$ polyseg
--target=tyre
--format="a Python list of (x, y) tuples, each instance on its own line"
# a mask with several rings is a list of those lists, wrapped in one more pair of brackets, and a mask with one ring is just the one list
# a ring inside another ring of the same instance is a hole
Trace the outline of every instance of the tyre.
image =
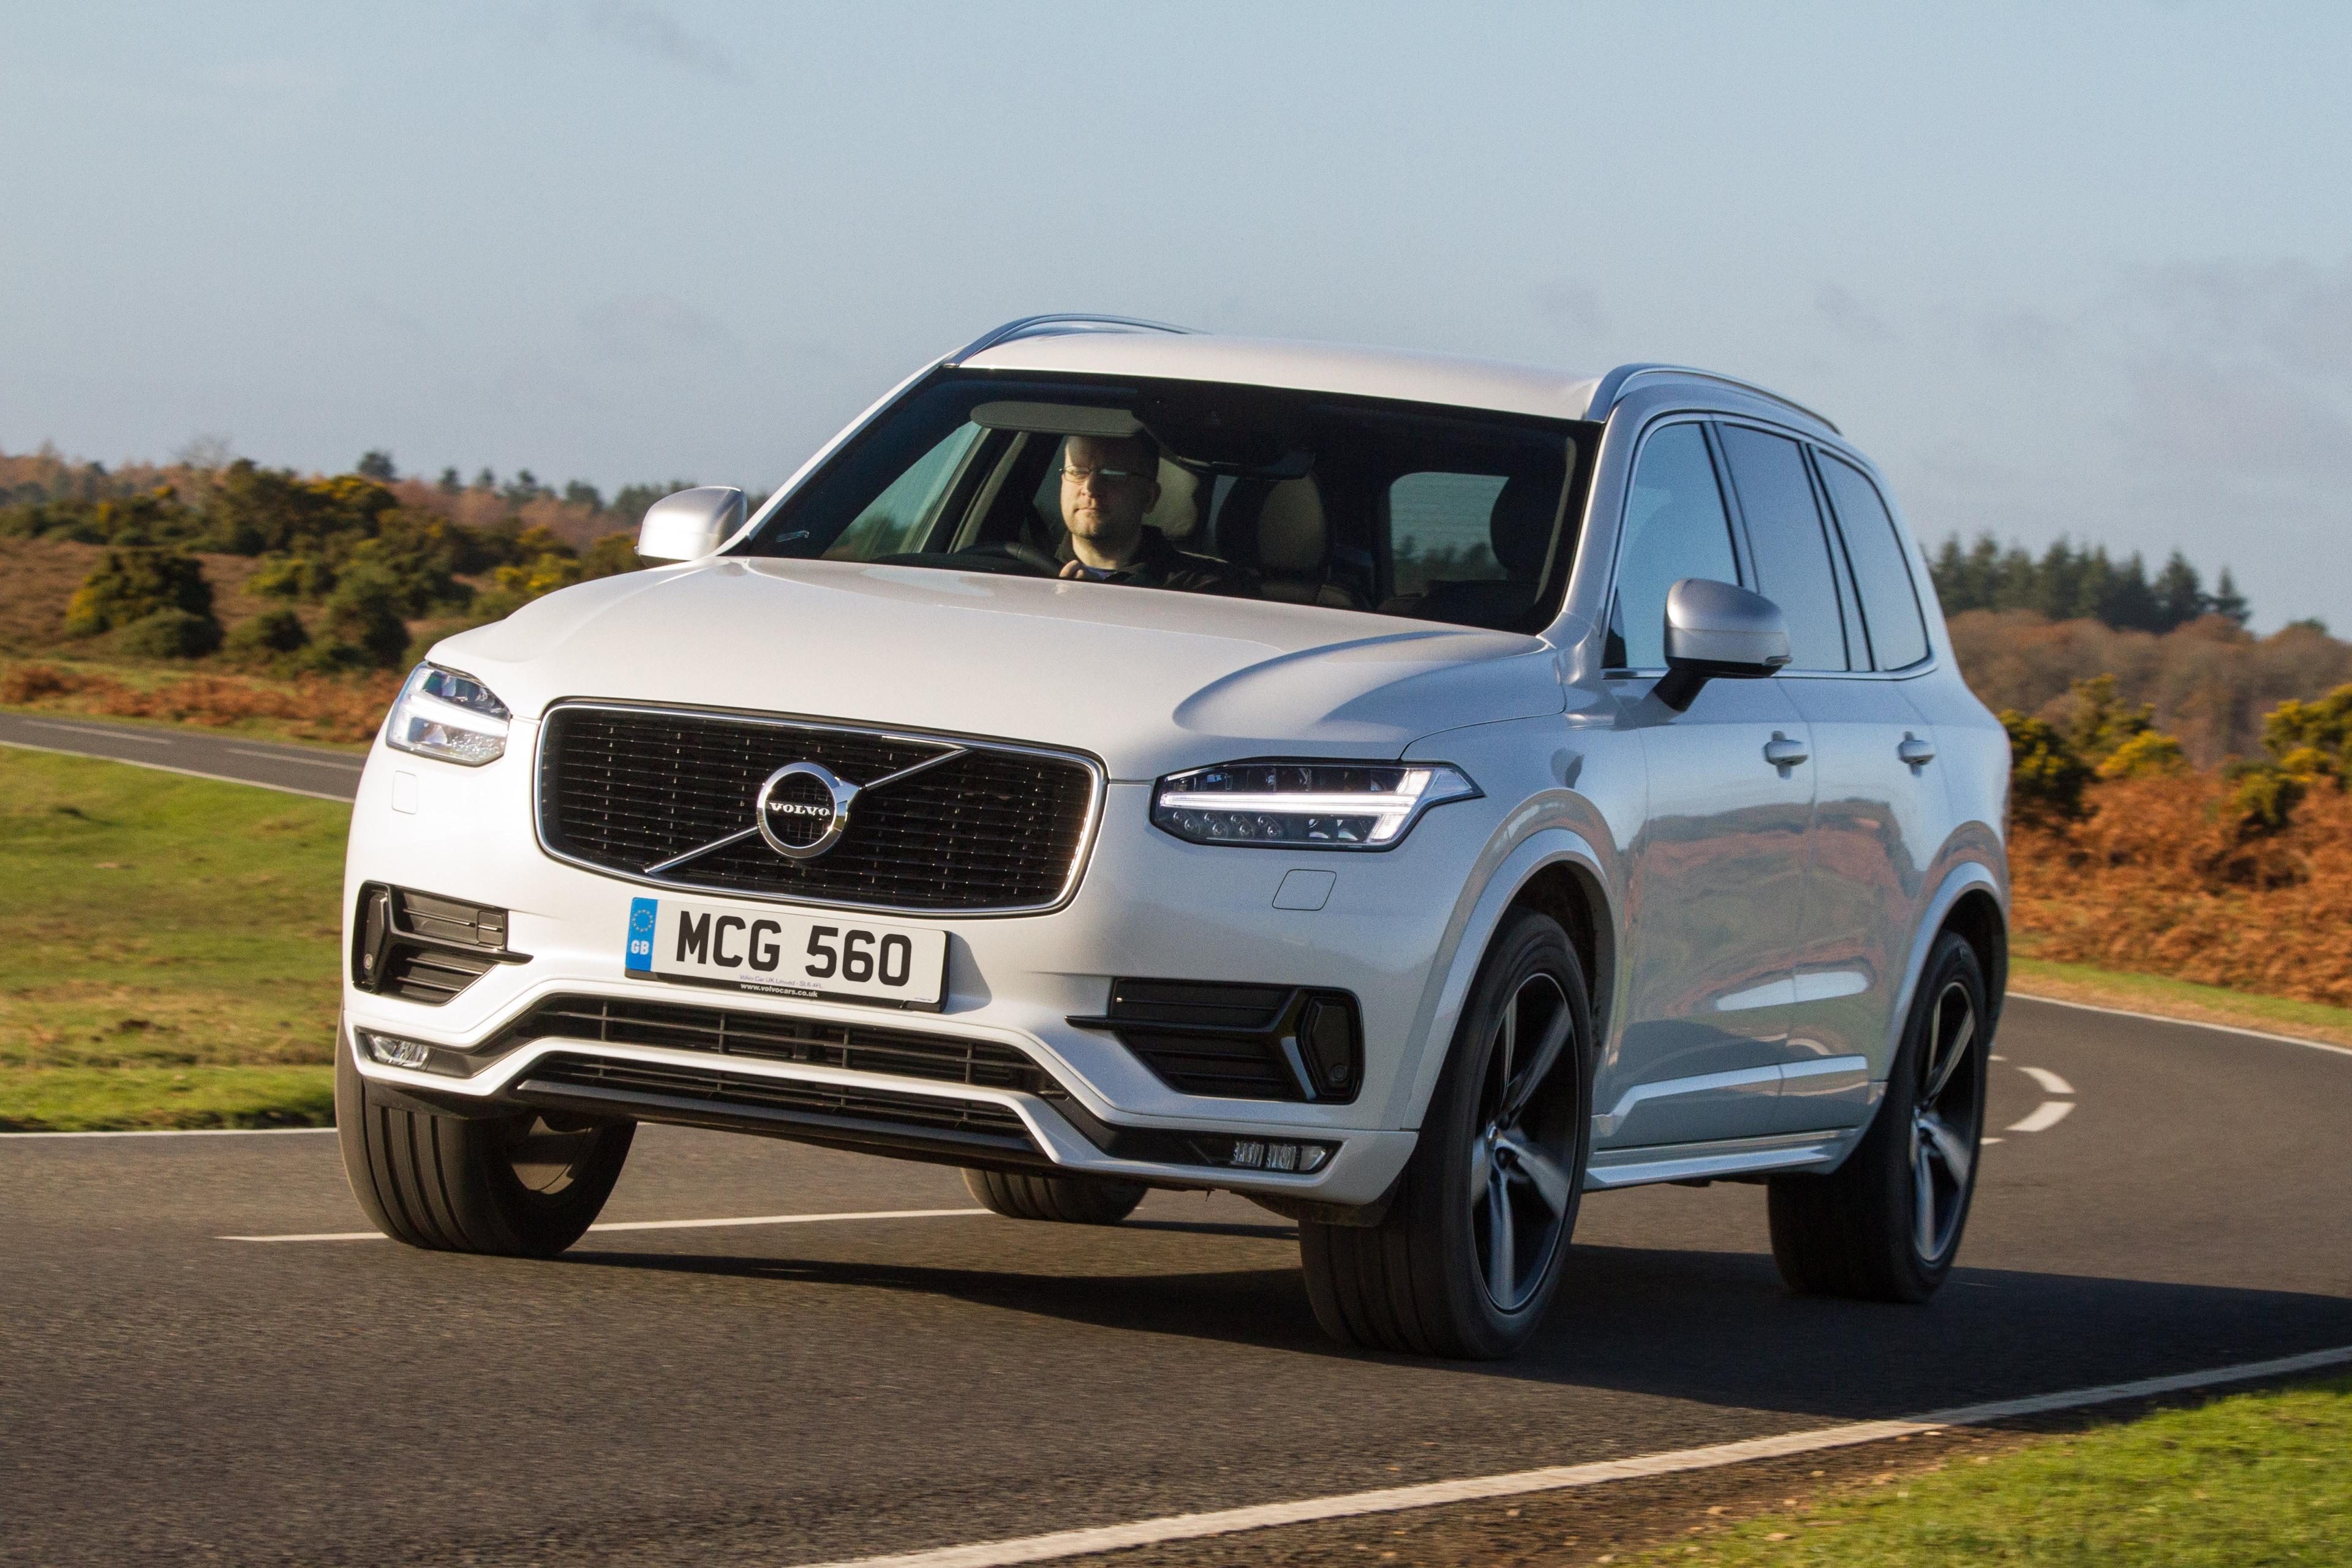
[(1566, 935), (1555, 921), (1520, 910), (1508, 916), (1483, 962), (1421, 1130), (1420, 1140), (1382, 1222), (1370, 1227), (1300, 1223), (1301, 1253), (1307, 1289), (1318, 1321), (1334, 1339), (1368, 1348), (1460, 1359), (1496, 1359), (1513, 1354), (1535, 1331), (1556, 1289), (1578, 1211), (1589, 1153), (1593, 1054), (1587, 979)]
[(961, 1173), (972, 1198), (992, 1212), (1011, 1218), (1089, 1225), (1114, 1225), (1124, 1219), (1139, 1204), (1147, 1190), (1142, 1184), (1080, 1175), (1036, 1175), (1010, 1173), (965, 1168)]
[(1974, 950), (1956, 933), (1944, 932), (1932, 949), (1875, 1120), (1858, 1145), (1834, 1173), (1776, 1175), (1769, 1183), (1769, 1211), (1774, 1257), (1786, 1285), (1801, 1293), (1895, 1302), (1923, 1302), (1941, 1285), (1958, 1251), (1972, 1198), (1984, 1115), (1990, 1034), (1986, 982)]
[(631, 1146), (635, 1124), (594, 1124), (529, 1111), (490, 1119), (473, 1119), (406, 1110), (386, 1102), (358, 1072), (348, 1038), (339, 1042), (335, 1085), (336, 1122), (348, 1180), (357, 1199), (377, 1228), (394, 1239), (422, 1248), (504, 1256), (547, 1257), (562, 1252), (583, 1234), (608, 1198)]

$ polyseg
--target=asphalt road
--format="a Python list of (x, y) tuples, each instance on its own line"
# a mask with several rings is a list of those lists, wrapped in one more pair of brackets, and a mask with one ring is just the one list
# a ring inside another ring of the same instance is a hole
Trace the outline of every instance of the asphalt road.
[[(0, 1139), (0, 1562), (455, 1562), (804, 1563), (1667, 1449), (2352, 1345), (2352, 1058), (2309, 1047), (2017, 1001), (2001, 1030), (1985, 1178), (1958, 1272), (1935, 1302), (1916, 1310), (1797, 1300), (1776, 1282), (1758, 1187), (1659, 1188), (1588, 1199), (1565, 1291), (1530, 1353), (1507, 1366), (1437, 1364), (1341, 1352), (1318, 1336), (1297, 1279), (1291, 1229), (1241, 1200), (1159, 1194), (1122, 1227), (1091, 1231), (968, 1215), (597, 1232), (557, 1262), (428, 1256), (378, 1240), (232, 1241), (222, 1237), (363, 1231), (328, 1134)], [(969, 1208), (954, 1173), (717, 1134), (646, 1128), (605, 1218), (614, 1222)]]
[(91, 756), (346, 802), (354, 797), (363, 759), (356, 753), (256, 741), (237, 736), (119, 722), (68, 714), (55, 716), (0, 712), (0, 745)]

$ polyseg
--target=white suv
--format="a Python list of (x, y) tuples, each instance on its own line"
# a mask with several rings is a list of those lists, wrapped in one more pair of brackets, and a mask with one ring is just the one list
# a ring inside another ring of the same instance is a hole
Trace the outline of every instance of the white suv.
[(1534, 1330), (1559, 1279), (1581, 1193), (1655, 1182), (1769, 1181), (1774, 1255), (1796, 1289), (1916, 1301), (1948, 1271), (1969, 1211), (2006, 947), (2005, 736), (1962, 683), (1919, 556), (1871, 466), (1820, 415), (1731, 377), (1641, 364), (1592, 379), (1463, 359), (1203, 335), (1118, 319), (1016, 321), (926, 368), (877, 404), (747, 520), (740, 490), (687, 490), (647, 513), (639, 554), (669, 565), (573, 587), (440, 645), (412, 677), (366, 766), (351, 831), (339, 1118), (352, 1186), (386, 1234), (428, 1248), (547, 1255), (577, 1240), (613, 1188), (637, 1121), (671, 1121), (957, 1165), (989, 1208), (1025, 1219), (1115, 1223), (1151, 1187), (1232, 1189), (1296, 1220), (1315, 1312), (1342, 1340), (1453, 1357), (1507, 1354)]

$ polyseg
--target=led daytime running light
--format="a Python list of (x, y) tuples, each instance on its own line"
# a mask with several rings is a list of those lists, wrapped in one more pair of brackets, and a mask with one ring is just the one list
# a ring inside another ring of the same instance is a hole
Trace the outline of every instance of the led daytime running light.
[(385, 740), (393, 748), (469, 766), (481, 766), (502, 755), (509, 731), (510, 711), (486, 686), (467, 676), (430, 665), (420, 665), (410, 676), (386, 721)]
[[(1386, 848), (1402, 839), (1423, 810), (1438, 804), (1478, 795), (1476, 786), (1456, 769), (1444, 764), (1245, 763), (1201, 770), (1163, 779), (1154, 795), (1153, 821), (1163, 829), (1192, 842), (1295, 848)], [(1250, 787), (1199, 787), (1229, 783)], [(1298, 787), (1283, 788), (1286, 774)]]

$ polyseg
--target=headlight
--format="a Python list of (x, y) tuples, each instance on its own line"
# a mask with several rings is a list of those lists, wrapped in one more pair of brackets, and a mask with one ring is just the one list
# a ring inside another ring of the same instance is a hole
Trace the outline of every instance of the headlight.
[(468, 676), (426, 664), (413, 671), (393, 707), (387, 721), (385, 738), (393, 748), (470, 766), (482, 765), (501, 756), (509, 732), (510, 711), (488, 689)]
[(1160, 828), (1194, 843), (1289, 848), (1380, 849), (1400, 842), (1423, 812), (1444, 802), (1476, 797), (1481, 792), (1461, 771), (1443, 763), (1372, 764), (1272, 762), (1251, 762), (1202, 769), (1162, 778), (1156, 786), (1151, 818)]

